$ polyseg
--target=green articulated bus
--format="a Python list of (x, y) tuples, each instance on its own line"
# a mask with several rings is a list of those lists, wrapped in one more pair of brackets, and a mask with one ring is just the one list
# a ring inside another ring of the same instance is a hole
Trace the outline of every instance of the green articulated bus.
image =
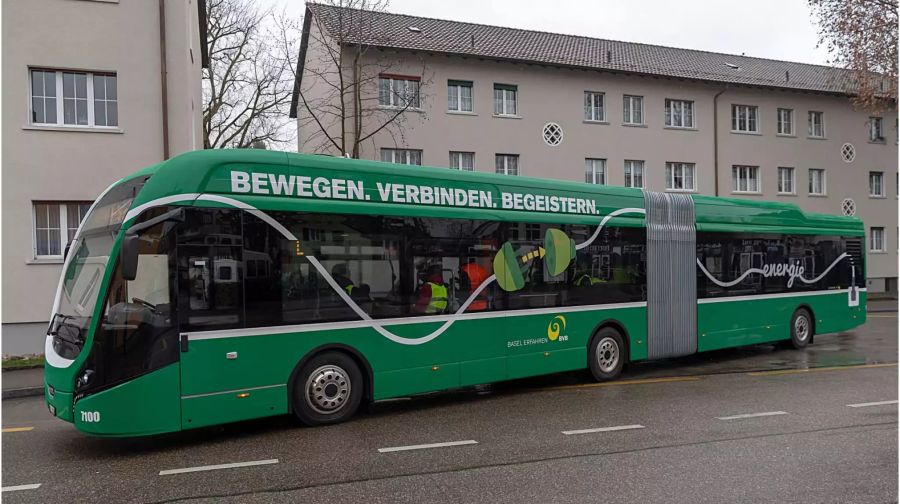
[(291, 412), (308, 425), (332, 424), (350, 418), (363, 402), (585, 368), (595, 380), (615, 379), (626, 363), (745, 345), (780, 342), (802, 349), (818, 334), (847, 330), (865, 322), (864, 227), (859, 219), (806, 213), (793, 205), (488, 174), (270, 151), (236, 150), (188, 152), (114, 183), (95, 201), (68, 249), (46, 339), (45, 397), (51, 413), (91, 435), (144, 436)]

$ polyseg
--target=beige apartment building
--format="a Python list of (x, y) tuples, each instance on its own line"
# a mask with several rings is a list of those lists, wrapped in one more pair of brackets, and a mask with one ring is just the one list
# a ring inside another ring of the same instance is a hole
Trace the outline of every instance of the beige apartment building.
[(201, 68), (206, 62), (205, 25), (205, 0), (4, 0), (2, 26), (2, 138), (2, 279), (2, 353), (9, 355), (43, 352), (45, 334), (67, 244), (93, 199), (115, 180), (181, 152), (202, 148), (201, 107)]
[[(360, 158), (524, 176), (542, 177), (750, 199), (791, 202), (808, 211), (852, 215), (863, 218), (867, 231), (868, 290), (897, 292), (897, 233), (898, 161), (896, 100), (883, 112), (871, 115), (854, 109), (849, 98), (852, 84), (846, 72), (830, 67), (384, 13), (372, 13), (308, 3), (291, 115), (298, 118), (299, 151), (341, 154), (322, 132), (323, 126), (332, 138), (340, 138), (340, 118), (321, 111), (339, 108), (327, 80), (335, 73), (326, 67), (333, 54), (344, 54), (346, 79), (352, 79), (356, 47), (365, 47), (357, 72), (379, 72), (360, 75), (360, 138), (388, 124), (360, 144)], [(350, 125), (354, 116), (351, 88), (346, 100)]]

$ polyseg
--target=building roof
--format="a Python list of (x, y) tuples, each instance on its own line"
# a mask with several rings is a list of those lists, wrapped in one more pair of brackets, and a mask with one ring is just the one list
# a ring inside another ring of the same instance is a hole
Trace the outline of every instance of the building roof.
[[(311, 14), (317, 17), (321, 25), (331, 36), (347, 45), (363, 44), (379, 47), (457, 55), (536, 64), (541, 64), (708, 82), (843, 95), (851, 95), (853, 87), (850, 71), (833, 67), (670, 47), (445, 20), (381, 12), (366, 11), (307, 2), (307, 17)], [(351, 30), (341, 29), (349, 25), (365, 27)], [(373, 16), (363, 22), (358, 21), (360, 16)], [(300, 58), (306, 58), (302, 47)]]

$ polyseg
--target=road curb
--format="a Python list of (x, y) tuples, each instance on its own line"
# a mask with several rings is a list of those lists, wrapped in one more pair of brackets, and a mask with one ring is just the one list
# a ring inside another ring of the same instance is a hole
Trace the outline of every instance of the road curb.
[(876, 309), (866, 309), (867, 313), (882, 313), (893, 312), (897, 312), (898, 310), (894, 308), (880, 308)]
[(12, 389), (7, 389), (2, 391), (2, 399), (8, 399), (24, 397), (36, 396), (40, 396), (44, 394), (43, 386), (39, 387), (31, 387)]

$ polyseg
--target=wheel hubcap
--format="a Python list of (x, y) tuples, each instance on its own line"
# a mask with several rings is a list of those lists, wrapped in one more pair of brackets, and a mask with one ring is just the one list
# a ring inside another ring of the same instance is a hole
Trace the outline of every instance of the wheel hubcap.
[(605, 337), (599, 343), (596, 352), (596, 357), (600, 370), (605, 373), (612, 372), (617, 366), (619, 358), (619, 350), (617, 342), (613, 338)]
[(809, 334), (809, 330), (810, 326), (809, 321), (806, 316), (800, 314), (795, 321), (794, 326), (795, 335), (799, 341), (804, 341), (808, 338)]
[(331, 414), (335, 413), (344, 407), (351, 393), (351, 384), (348, 373), (340, 367), (333, 365), (325, 365), (318, 368), (311, 373), (306, 383), (306, 402), (313, 410), (321, 414)]

